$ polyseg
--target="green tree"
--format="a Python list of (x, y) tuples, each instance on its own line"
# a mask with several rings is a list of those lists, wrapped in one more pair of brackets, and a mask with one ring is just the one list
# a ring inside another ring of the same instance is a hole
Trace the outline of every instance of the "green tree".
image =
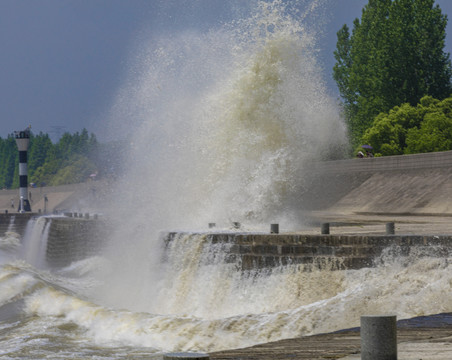
[(28, 174), (31, 179), (33, 179), (35, 171), (45, 163), (49, 155), (53, 148), (53, 145), (48, 134), (44, 134), (41, 132), (36, 136), (31, 133), (28, 154)]
[(11, 134), (5, 139), (0, 139), (0, 156), (2, 160), (1, 164), (0, 173), (0, 188), (9, 188), (13, 187), (14, 177), (15, 171), (17, 167), (18, 161), (18, 153), (14, 138)]
[[(48, 135), (41, 132), (38, 135), (31, 133), (28, 151), (28, 181), (40, 185), (44, 183), (48, 185), (59, 185), (86, 181), (91, 173), (97, 173), (98, 177), (107, 176), (112, 177), (120, 168), (119, 154), (124, 145), (122, 142), (116, 143), (99, 144), (95, 135), (84, 129), (73, 134), (65, 133), (55, 145)], [(19, 184), (18, 152), (14, 135), (10, 134), (6, 139), (0, 139), (0, 187), (17, 188)]]
[(63, 134), (58, 143), (48, 150), (46, 154), (46, 160), (42, 165), (37, 168), (33, 174), (33, 181), (39, 184), (44, 183), (51, 185), (58, 185), (81, 182), (86, 180), (92, 172), (96, 172), (98, 167), (92, 159), (96, 158), (94, 153), (97, 149), (98, 145), (97, 140), (94, 134), (90, 135), (86, 129), (83, 129), (81, 133), (77, 132), (73, 134), (67, 132)]
[(407, 131), (405, 153), (419, 153), (452, 150), (452, 98), (449, 98), (437, 103), (435, 107), (431, 106), (429, 110), (425, 115), (420, 127), (413, 127)]
[(426, 96), (421, 99), (418, 105), (414, 107), (407, 103), (400, 106), (396, 106), (387, 113), (381, 113), (375, 119), (372, 126), (366, 130), (362, 138), (363, 142), (373, 145), (375, 155), (395, 155), (425, 152), (452, 150), (452, 98), (448, 98), (441, 101), (435, 99), (430, 96)]
[(345, 24), (338, 33), (337, 47), (335, 53), (336, 63), (333, 69), (333, 76), (339, 87), (352, 140), (356, 146), (365, 130), (371, 126), (374, 119), (381, 112), (385, 113), (396, 106), (406, 103), (415, 106), (424, 95), (430, 95), (438, 99), (443, 99), (451, 95), (451, 80), (452, 69), (449, 54), (444, 52), (447, 16), (442, 14), (439, 6), (434, 6), (434, 0), (369, 0), (368, 4), (363, 8), (361, 20), (355, 18), (352, 35)]

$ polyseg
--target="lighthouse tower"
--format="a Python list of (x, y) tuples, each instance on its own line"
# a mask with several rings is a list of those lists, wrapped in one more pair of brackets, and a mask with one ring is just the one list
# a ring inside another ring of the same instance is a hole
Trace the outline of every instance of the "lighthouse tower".
[(27, 163), (27, 153), (30, 137), (30, 131), (31, 125), (23, 131), (15, 131), (15, 138), (16, 142), (19, 152), (19, 171), (20, 193), (19, 212), (31, 212), (31, 208), (30, 203), (28, 199), (28, 186)]

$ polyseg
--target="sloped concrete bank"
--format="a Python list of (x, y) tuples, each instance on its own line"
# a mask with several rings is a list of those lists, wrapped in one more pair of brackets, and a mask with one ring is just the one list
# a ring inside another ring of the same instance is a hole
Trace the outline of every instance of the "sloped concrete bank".
[[(240, 270), (248, 270), (268, 268), (289, 265), (303, 265), (304, 270), (319, 268), (334, 270), (355, 269), (375, 266), (376, 262), (382, 255), (384, 250), (398, 256), (409, 256), (414, 250), (417, 256), (444, 257), (452, 251), (452, 236), (446, 235), (424, 235), (420, 236), (412, 235), (309, 235), (287, 234), (252, 234), (218, 233), (207, 235), (207, 240), (213, 244), (220, 243), (229, 244), (229, 254), (226, 258), (228, 262), (235, 262)], [(167, 244), (179, 237), (187, 234), (171, 232), (164, 239)]]
[(306, 192), (301, 195), (300, 202), (305, 210), (327, 210), (333, 213), (350, 214), (360, 213), (429, 214), (443, 215), (452, 213), (452, 151), (373, 158), (338, 160), (313, 163), (307, 166), (310, 176), (305, 186)]

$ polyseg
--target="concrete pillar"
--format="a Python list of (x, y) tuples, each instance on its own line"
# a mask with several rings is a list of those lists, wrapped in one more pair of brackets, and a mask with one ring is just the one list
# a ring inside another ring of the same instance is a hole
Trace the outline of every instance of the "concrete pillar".
[(387, 235), (391, 235), (395, 234), (395, 226), (394, 222), (388, 222), (390, 223), (386, 223), (386, 233)]
[(273, 234), (278, 234), (279, 232), (279, 224), (271, 224), (270, 228), (270, 232)]
[(181, 353), (169, 353), (164, 355), (163, 358), (165, 360), (181, 360), (185, 359), (192, 360), (207, 360), (209, 359), (209, 355), (205, 353), (195, 353), (183, 352)]
[(330, 234), (330, 228), (329, 223), (322, 223), (321, 226), (321, 234)]
[(84, 216), (85, 219), (89, 219), (90, 218), (90, 214), (89, 213), (85, 213)]
[(397, 360), (397, 336), (396, 315), (368, 316), (361, 316), (361, 327), (360, 331), (361, 341), (361, 360)]

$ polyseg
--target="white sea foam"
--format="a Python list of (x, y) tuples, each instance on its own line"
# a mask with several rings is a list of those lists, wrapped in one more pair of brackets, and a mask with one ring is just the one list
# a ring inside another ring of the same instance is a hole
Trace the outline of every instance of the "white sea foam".
[[(394, 261), (378, 268), (343, 271), (322, 270), (311, 272), (294, 271), (293, 267), (286, 267), (272, 273), (255, 273), (253, 279), (231, 279), (221, 266), (207, 264), (198, 266), (197, 274), (187, 269), (197, 266), (189, 264), (176, 270), (173, 278), (175, 285), (169, 292), (161, 291), (153, 295), (162, 298), (159, 306), (167, 299), (171, 300), (164, 312), (134, 312), (104, 307), (48, 287), (36, 291), (26, 299), (26, 311), (31, 315), (54, 318), (77, 324), (84, 336), (92, 338), (96, 344), (104, 346), (147, 346), (159, 351), (184, 351), (188, 350), (209, 351), (247, 346), (258, 343), (358, 326), (361, 314), (386, 313), (395, 313), (399, 319), (452, 310), (452, 301), (448, 295), (452, 284), (451, 267), (446, 259), (425, 258), (413, 259), (402, 267)], [(203, 283), (204, 287), (192, 291), (195, 283)], [(205, 283), (207, 273), (212, 282)], [(175, 314), (168, 313), (170, 307)], [(191, 258), (188, 253), (185, 262)], [(227, 291), (218, 291), (222, 287)], [(190, 289), (182, 291), (186, 286)], [(181, 258), (176, 255), (174, 260)], [(232, 302), (233, 306), (225, 305)]]

